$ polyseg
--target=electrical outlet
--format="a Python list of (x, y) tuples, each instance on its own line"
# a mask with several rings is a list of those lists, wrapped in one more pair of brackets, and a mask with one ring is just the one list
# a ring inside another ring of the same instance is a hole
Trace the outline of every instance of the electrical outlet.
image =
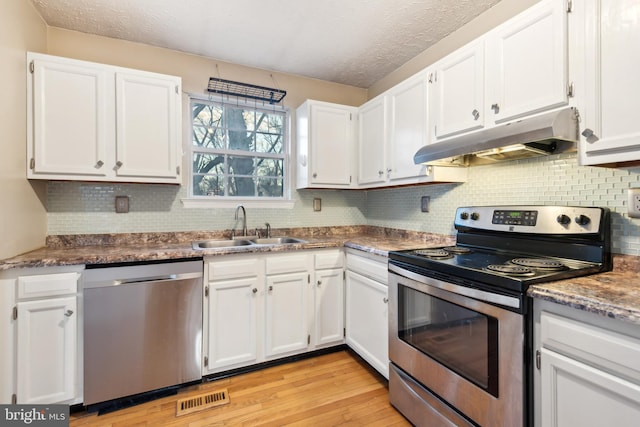
[(634, 218), (640, 218), (640, 188), (630, 188), (628, 191), (628, 216)]
[(117, 213), (128, 213), (129, 211), (129, 197), (127, 196), (116, 196), (115, 201), (116, 214)]
[(421, 211), (424, 212), (429, 212), (429, 210), (430, 196), (422, 196), (421, 199)]

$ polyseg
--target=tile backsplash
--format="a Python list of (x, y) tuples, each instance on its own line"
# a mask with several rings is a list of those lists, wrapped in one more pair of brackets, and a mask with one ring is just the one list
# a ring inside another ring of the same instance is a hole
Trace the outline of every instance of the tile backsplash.
[[(453, 215), (456, 207), (466, 205), (545, 204), (594, 206), (608, 207), (612, 212), (613, 252), (640, 256), (640, 219), (629, 218), (626, 213), (627, 188), (640, 187), (640, 169), (616, 169), (577, 166), (576, 153), (569, 153), (540, 158), (507, 162), (470, 168), (468, 182), (461, 184), (426, 185), (365, 191), (313, 190), (294, 191), (294, 209), (247, 209), (248, 228), (262, 227), (265, 222), (270, 222), (273, 228), (286, 227), (353, 225), (363, 224), (453, 235)], [(49, 182), (48, 187), (48, 234), (74, 234), (217, 230), (235, 227), (234, 209), (185, 209), (179, 199), (185, 196), (186, 188), (166, 185), (115, 184), (68, 182)], [(130, 212), (126, 214), (115, 214), (114, 201), (117, 195), (127, 195), (130, 199)], [(421, 196), (430, 196), (430, 210), (426, 213), (420, 211)], [(322, 198), (322, 211), (313, 212), (313, 200), (316, 196)]]

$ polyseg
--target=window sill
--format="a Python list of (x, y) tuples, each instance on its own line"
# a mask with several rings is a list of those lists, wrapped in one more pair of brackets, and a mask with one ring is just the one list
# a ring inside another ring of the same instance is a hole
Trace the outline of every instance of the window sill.
[(264, 200), (242, 199), (231, 200), (227, 199), (190, 198), (182, 198), (181, 201), (184, 207), (189, 209), (206, 208), (204, 209), (219, 208), (234, 208), (239, 205), (242, 205), (246, 208), (282, 209), (292, 209), (296, 203), (292, 200)]

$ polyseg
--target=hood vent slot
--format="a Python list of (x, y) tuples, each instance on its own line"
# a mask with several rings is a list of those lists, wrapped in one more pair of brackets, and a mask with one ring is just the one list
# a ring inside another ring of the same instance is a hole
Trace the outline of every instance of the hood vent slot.
[(503, 124), (484, 130), (468, 133), (439, 142), (424, 146), (414, 155), (414, 162), (418, 164), (422, 163), (431, 165), (458, 166), (467, 166), (534, 157), (570, 151), (575, 151), (578, 138), (578, 126), (577, 113), (574, 108), (570, 107)]

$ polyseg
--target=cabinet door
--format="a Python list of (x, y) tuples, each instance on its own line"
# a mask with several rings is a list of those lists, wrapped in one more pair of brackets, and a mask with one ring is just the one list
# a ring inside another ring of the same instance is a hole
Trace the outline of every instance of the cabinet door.
[(143, 74), (117, 72), (116, 77), (117, 123), (116, 134), (116, 163), (114, 167), (118, 177), (158, 178), (167, 183), (167, 178), (178, 179), (178, 152), (181, 147), (180, 140), (180, 79), (169, 77), (162, 78)]
[(252, 363), (257, 361), (257, 316), (258, 302), (263, 289), (256, 277), (242, 279), (213, 282), (209, 284), (208, 311), (208, 368), (210, 372), (219, 371), (226, 367), (235, 367)]
[(308, 329), (307, 325), (308, 313), (307, 295), (308, 283), (308, 272), (267, 276), (265, 334), (265, 356), (269, 357), (298, 352), (308, 347)]
[(390, 108), (389, 166), (389, 179), (394, 180), (419, 176), (423, 167), (414, 163), (413, 158), (417, 150), (428, 143), (428, 114), (427, 107), (428, 103), (426, 74), (421, 74), (406, 81), (392, 89), (388, 96)]
[(315, 272), (315, 292), (314, 311), (315, 315), (314, 342), (314, 346), (321, 346), (333, 344), (338, 344), (344, 342), (344, 274), (342, 269), (333, 269), (329, 270), (320, 270)]
[(388, 379), (388, 289), (386, 285), (353, 272), (347, 270), (346, 285), (346, 341), (348, 345), (384, 376)]
[(101, 177), (107, 175), (109, 168), (106, 147), (113, 140), (113, 103), (108, 95), (113, 89), (109, 88), (108, 73), (103, 68), (77, 64), (72, 61), (53, 61), (33, 58), (32, 93), (28, 101), (30, 123), (27, 130), (30, 138), (27, 169), (29, 178), (38, 178), (43, 175), (66, 177), (77, 180), (79, 176)]
[(637, 118), (640, 107), (640, 80), (637, 73), (640, 68), (640, 51), (636, 44), (630, 45), (631, 41), (640, 40), (640, 11), (637, 1), (627, 0), (589, 0), (584, 2), (585, 14), (585, 44), (583, 53), (586, 65), (585, 75), (586, 81), (585, 107), (581, 110), (583, 139), (580, 145), (581, 164), (587, 165), (640, 160), (640, 123)]
[(311, 183), (315, 185), (331, 185), (350, 186), (352, 177), (352, 166), (353, 158), (352, 151), (354, 143), (354, 125), (353, 108), (322, 104), (311, 103), (310, 108), (310, 165)]
[(497, 123), (567, 104), (568, 65), (567, 32), (567, 14), (565, 0), (544, 0), (489, 33), (487, 37), (487, 86), (486, 113), (490, 120)]
[(477, 129), (482, 128), (485, 120), (483, 107), (485, 103), (484, 94), (484, 41), (480, 40), (462, 48), (438, 62), (434, 74), (431, 78), (434, 89), (434, 106), (431, 110), (434, 115), (435, 128), (434, 132), (437, 139), (441, 139), (453, 135)]
[(640, 415), (640, 386), (552, 351), (543, 348), (541, 360), (541, 427), (579, 426), (583, 427), (618, 426), (636, 426)]
[(61, 402), (73, 399), (76, 393), (77, 335), (77, 317), (76, 296), (23, 302), (17, 304), (18, 315), (17, 326), (17, 402), (21, 404), (44, 404)]
[(358, 184), (369, 184), (385, 182), (387, 175), (386, 165), (387, 117), (385, 98), (384, 96), (379, 96), (360, 107), (358, 117), (359, 134), (358, 153), (359, 162), (358, 169)]

